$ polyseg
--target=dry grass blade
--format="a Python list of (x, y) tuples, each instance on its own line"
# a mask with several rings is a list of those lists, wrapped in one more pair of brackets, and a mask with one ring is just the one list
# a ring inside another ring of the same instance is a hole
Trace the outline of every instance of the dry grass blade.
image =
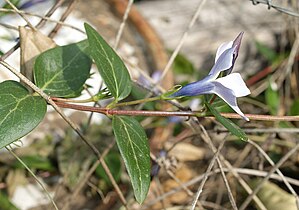
[(289, 15), (296, 17), (299, 17), (299, 13), (288, 9), (280, 6), (271, 2), (269, 1), (271, 0), (249, 0), (255, 5), (259, 3), (263, 4), (267, 4), (268, 5), (268, 9), (272, 8), (276, 9), (276, 10), (286, 14)]
[(273, 167), (268, 173), (266, 177), (262, 180), (254, 190), (246, 199), (243, 203), (240, 208), (240, 210), (244, 210), (248, 205), (252, 199), (255, 194), (262, 188), (263, 184), (265, 184), (269, 179), (274, 172), (277, 171), (277, 172), (281, 177), (284, 182), (288, 188), (294, 196), (296, 200), (297, 207), (299, 210), (299, 200), (298, 196), (294, 190), (284, 176), (279, 169), (280, 166), (292, 155), (299, 149), (299, 144), (298, 144), (286, 154), (281, 158), (277, 164), (274, 164), (272, 160), (269, 157), (264, 151), (262, 148), (261, 148), (255, 143), (249, 140), (249, 143), (256, 147), (263, 155)]
[[(19, 10), (19, 13), (29, 16), (36, 17), (40, 18), (41, 20), (56, 23), (62, 25), (62, 26), (70, 28), (80, 32), (84, 34), (85, 34), (85, 32), (77, 27), (73, 25), (60, 21), (56, 20), (46, 16), (40, 15), (25, 11), (21, 10)], [(12, 9), (0, 8), (0, 12), (11, 12), (16, 13), (16, 11)], [(7, 25), (3, 23), (0, 23), (2, 25), (7, 28), (12, 28), (10, 29), (18, 30), (17, 27)]]
[(19, 15), (25, 20), (27, 24), (32, 30), (36, 30), (36, 29), (30, 22), (24, 14), (20, 12), (20, 11), (13, 3), (12, 4), (10, 0), (4, 0), (12, 7), (10, 8), (14, 8), (12, 9), (16, 11), (15, 12)]
[(108, 146), (103, 152), (101, 158), (94, 163), (85, 175), (83, 180), (81, 180), (75, 189), (72, 194), (67, 200), (67, 201), (62, 209), (68, 209), (68, 208), (67, 204), (76, 198), (85, 185), (87, 182), (88, 184), (89, 179), (93, 173), (94, 173), (96, 169), (101, 163), (101, 161), (103, 161), (105, 157), (109, 152), (114, 145), (115, 145), (115, 141), (112, 141)]
[(221, 175), (225, 184), (228, 194), (229, 199), (233, 209), (236, 210), (238, 209), (236, 203), (235, 199), (234, 198), (230, 187), (227, 179), (225, 174), (221, 163), (219, 159), (217, 157), (217, 163), (219, 167)]
[[(198, 201), (199, 198), (203, 190), (203, 188), (208, 178), (208, 174), (212, 171), (213, 166), (214, 166), (216, 158), (218, 161), (218, 156), (221, 150), (224, 145), (225, 141), (222, 141), (221, 143), (214, 154), (213, 158), (212, 158), (206, 171), (204, 175), (204, 177), (198, 189), (194, 199), (192, 203), (192, 205), (191, 210), (194, 210)], [(206, 132), (205, 134), (205, 138), (210, 139)]]
[(35, 179), (35, 180), (44, 191), (56, 210), (58, 210), (58, 208), (55, 202), (51, 196), (50, 194), (42, 183), (36, 176), (33, 172), (19, 157), (13, 152), (11, 148), (7, 147), (5, 148), (22, 164), (26, 169)]
[[(235, 171), (233, 166), (220, 154), (219, 156), (221, 161), (230, 169), (230, 171), (240, 184), (248, 194), (252, 193), (252, 189), (250, 187), (245, 181), (245, 180), (241, 178), (239, 174)], [(215, 153), (217, 150), (214, 145), (210, 138), (205, 138), (208, 136), (207, 133), (206, 129), (200, 124), (199, 123), (200, 131), (196, 126), (197, 122), (194, 121), (194, 118), (191, 125), (196, 132), (197, 130), (197, 133), (200, 133), (203, 139), (208, 145), (213, 152)], [(266, 210), (266, 208), (260, 200), (255, 194), (253, 198), (253, 199), (258, 207), (262, 210)], [(202, 132), (206, 135), (201, 134)]]
[(166, 75), (174, 61), (185, 41), (187, 37), (189, 32), (193, 26), (199, 15), (201, 10), (204, 5), (206, 1), (207, 0), (202, 0), (198, 6), (195, 13), (194, 14), (185, 31), (176, 47), (169, 60), (164, 69), (160, 78), (158, 82), (156, 82), (157, 84), (163, 80), (163, 79)]
[[(60, 19), (60, 22), (64, 22), (66, 19), (71, 13), (75, 5), (76, 1), (77, 0), (71, 0), (71, 2), (70, 0), (67, 8), (63, 14)], [(60, 29), (62, 25), (58, 23), (57, 23), (53, 30), (52, 30), (48, 36), (51, 38), (53, 38), (59, 30)]]
[(124, 13), (122, 21), (119, 27), (119, 29), (117, 33), (114, 45), (114, 47), (112, 48), (117, 49), (118, 46), (124, 29), (126, 22), (128, 18), (129, 13), (132, 7), (134, 0), (129, 0), (129, 1), (126, 8), (125, 13)]

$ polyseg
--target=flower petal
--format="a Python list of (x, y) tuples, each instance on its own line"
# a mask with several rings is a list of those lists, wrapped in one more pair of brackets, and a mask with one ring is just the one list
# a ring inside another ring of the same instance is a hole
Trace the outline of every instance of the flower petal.
[(218, 76), (221, 71), (223, 71), (227, 70), (231, 68), (233, 64), (233, 58), (234, 48), (230, 48), (226, 50), (219, 56), (219, 57), (211, 70), (209, 74), (209, 76), (211, 80), (215, 80)]
[(234, 58), (235, 60), (238, 56), (238, 53), (240, 48), (242, 39), (244, 32), (240, 32), (239, 34), (233, 42), (233, 45), (231, 46), (235, 47), (235, 54)]
[(231, 42), (227, 42), (220, 45), (217, 50), (215, 59), (215, 63), (216, 63), (222, 53), (226, 50), (232, 48), (233, 44), (233, 41), (229, 41)]
[(215, 82), (219, 82), (220, 83), (227, 88), (231, 89), (236, 97), (240, 97), (245, 96), (250, 94), (250, 91), (246, 85), (244, 81), (239, 73), (232, 73), (232, 74), (216, 79)]
[(241, 42), (244, 32), (240, 32), (239, 34), (233, 42), (232, 48), (233, 46), (235, 49), (233, 55), (233, 60), (231, 68), (227, 71), (225, 75), (227, 75), (231, 73), (233, 69), (235, 62), (238, 56), (238, 54), (241, 44)]
[(219, 96), (221, 98), (237, 113), (244, 119), (247, 121), (249, 121), (249, 120), (243, 113), (239, 108), (237, 104), (236, 97), (233, 90), (230, 89), (224, 86), (220, 83), (216, 81), (213, 81), (214, 87), (213, 92)]
[(47, 1), (49, 0), (30, 0), (26, 2), (19, 7), (19, 9), (23, 10), (33, 6), (37, 4), (42, 3)]

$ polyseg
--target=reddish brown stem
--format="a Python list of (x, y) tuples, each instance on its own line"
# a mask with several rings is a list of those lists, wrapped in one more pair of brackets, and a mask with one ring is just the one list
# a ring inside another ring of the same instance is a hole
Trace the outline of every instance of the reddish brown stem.
[(272, 72), (272, 68), (273, 67), (269, 66), (265, 68), (262, 71), (258, 72), (258, 73), (247, 80), (246, 83), (249, 86), (251, 86), (261, 79), (268, 75)]
[[(203, 115), (201, 112), (197, 111), (158, 111), (136, 110), (120, 110), (104, 108), (79, 105), (60, 102), (56, 102), (57, 106), (64, 108), (74, 109), (76, 110), (94, 112), (100, 113), (108, 116), (111, 115), (116, 115), (139, 116), (148, 116), (152, 117), (156, 116), (161, 117), (169, 117), (173, 116), (184, 117), (197, 117), (214, 118), (212, 117)], [(299, 121), (299, 116), (281, 116), (261, 115), (249, 114), (245, 114), (250, 120), (269, 121)], [(242, 117), (237, 114), (233, 113), (221, 113), (221, 115), (227, 118), (238, 119), (242, 119), (240, 118)]]

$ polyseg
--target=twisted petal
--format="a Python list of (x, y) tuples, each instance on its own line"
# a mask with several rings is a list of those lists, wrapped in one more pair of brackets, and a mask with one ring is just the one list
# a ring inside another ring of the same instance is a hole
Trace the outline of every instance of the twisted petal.
[(233, 69), (235, 62), (238, 56), (238, 54), (241, 44), (241, 42), (244, 32), (240, 32), (239, 34), (233, 42), (232, 47), (236, 48), (235, 49), (233, 54), (233, 58), (232, 65), (228, 70), (225, 75), (227, 75), (231, 73)]
[(215, 63), (216, 63), (221, 54), (226, 50), (230, 49), (230, 47), (231, 49), (233, 45), (233, 41), (229, 41), (231, 42), (227, 42), (220, 45), (217, 50), (215, 59)]
[(227, 88), (231, 89), (236, 97), (242, 97), (250, 94), (250, 90), (247, 87), (240, 74), (238, 73), (233, 73), (227, 76), (216, 79), (215, 83), (216, 82), (218, 82), (220, 83)]
[[(219, 58), (224, 51), (229, 49), (234, 48), (232, 60), (232, 64), (228, 69), (224, 69), (227, 70), (226, 75), (230, 74), (233, 69), (234, 65), (235, 62), (238, 56), (238, 54), (241, 44), (241, 42), (244, 32), (240, 32), (238, 36), (232, 41), (224, 43), (217, 49), (217, 51), (215, 59), (215, 64)], [(224, 71), (223, 69), (222, 71)]]
[(211, 70), (208, 76), (209, 76), (211, 80), (215, 80), (218, 76), (221, 71), (223, 71), (227, 70), (231, 68), (233, 64), (233, 55), (235, 48), (230, 48), (226, 50), (225, 50), (219, 57)]
[(244, 32), (240, 32), (239, 34), (233, 42), (233, 45), (231, 46), (235, 47), (235, 53), (234, 51), (235, 57), (234, 55), (234, 60), (238, 57), (238, 53), (241, 45), (241, 42)]
[(236, 97), (234, 91), (226, 87), (221, 83), (217, 81), (213, 81), (214, 87), (212, 91), (221, 98), (237, 113), (244, 119), (247, 121), (249, 121), (249, 120), (243, 113), (239, 108), (237, 104)]

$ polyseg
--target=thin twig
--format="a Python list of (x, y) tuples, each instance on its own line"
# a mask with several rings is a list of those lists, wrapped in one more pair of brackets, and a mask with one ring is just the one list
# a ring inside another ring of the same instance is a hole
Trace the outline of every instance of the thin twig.
[(232, 206), (234, 210), (237, 210), (238, 209), (232, 193), (227, 179), (223, 169), (223, 167), (218, 157), (217, 159), (217, 163), (219, 167), (220, 171), (221, 174), (227, 190), (229, 199)]
[(58, 208), (56, 204), (48, 191), (43, 184), (36, 176), (32, 171), (18, 156), (8, 147), (5, 148), (22, 164), (26, 169), (34, 178), (35, 180), (44, 191), (51, 202), (56, 210), (58, 210)]
[[(279, 169), (278, 166), (276, 170), (277, 173), (282, 179), (284, 183), (289, 190), (294, 196), (297, 200), (299, 204), (298, 196), (296, 192), (292, 187), (288, 181), (287, 181), (285, 177)], [(260, 146), (254, 142), (250, 140), (248, 142), (257, 148), (270, 164), (274, 167), (275, 167), (275, 163), (272, 160)], [(295, 147), (295, 149), (297, 145), (297, 149), (299, 148), (298, 145), (299, 145), (298, 143)], [(281, 165), (283, 163), (282, 161)], [(287, 160), (286, 158), (285, 160)], [(296, 152), (296, 149), (295, 150)]]
[(273, 3), (269, 4), (269, 0), (250, 0), (255, 6), (258, 3), (266, 4), (268, 5), (268, 9), (271, 8), (273, 8), (280, 12), (296, 17), (299, 17), (299, 13), (290, 10), (285, 8)]
[[(266, 177), (268, 174), (267, 172), (253, 169), (243, 168), (233, 168), (233, 170), (237, 173), (247, 175), (262, 177)], [(176, 188), (168, 192), (167, 192), (160, 197), (158, 197), (144, 205), (142, 209), (144, 209), (148, 208), (158, 202), (159, 202), (176, 193), (179, 191), (183, 190), (183, 186), (180, 186)], [(184, 187), (189, 187), (203, 180), (204, 174), (202, 174), (184, 183), (183, 182)], [(288, 177), (286, 177), (289, 183), (290, 183), (294, 185), (299, 186), (299, 181), (295, 179)], [(281, 177), (279, 175), (275, 174), (271, 174), (270, 178), (278, 181), (282, 181)], [(207, 176), (211, 176), (221, 172), (219, 168), (212, 170)], [(229, 168), (223, 168), (224, 173), (225, 172), (231, 172), (233, 171)], [(202, 201), (204, 205), (204, 202)]]
[[(76, 1), (77, 0), (71, 0), (68, 5), (67, 8), (60, 18), (60, 21), (63, 22), (65, 21), (68, 16), (69, 16), (73, 9), (75, 5)], [(61, 27), (62, 25), (57, 23), (55, 27), (52, 30), (48, 36), (48, 37), (53, 38)]]
[(5, 0), (10, 6), (13, 10), (15, 10), (18, 15), (22, 17), (27, 24), (32, 30), (36, 31), (36, 29), (30, 22), (24, 14), (20, 12), (20, 11), (13, 3), (12, 4), (10, 0)]
[[(14, 46), (0, 57), (0, 60), (6, 60), (6, 58), (7, 58), (20, 47), (20, 42), (19, 40), (15, 46)], [(65, 0), (57, 0), (56, 2), (48, 12), (45, 17), (48, 17), (52, 15), (56, 10), (63, 2)], [(43, 18), (36, 26), (36, 28), (38, 28), (42, 27), (45, 22), (45, 21)]]
[(277, 171), (277, 172), (282, 179), (283, 181), (290, 191), (294, 196), (296, 200), (297, 207), (299, 210), (299, 200), (298, 196), (295, 191), (291, 186), (287, 180), (278, 168), (292, 155), (299, 149), (299, 144), (298, 144), (285, 155), (281, 158), (277, 164), (274, 164), (274, 163), (264, 151), (263, 149), (259, 147), (256, 143), (250, 140), (248, 142), (257, 148), (263, 155), (273, 167), (272, 168), (268, 173), (266, 177), (260, 182), (254, 190), (246, 199), (243, 203), (240, 208), (240, 210), (244, 210), (248, 205), (252, 199), (252, 197), (258, 193), (258, 192), (269, 179), (274, 172)]
[[(65, 0), (57, 0), (55, 3), (47, 13), (45, 16), (45, 17), (49, 17), (52, 16), (55, 11), (62, 5)], [(40, 28), (43, 27), (46, 22), (45, 18), (44, 20), (43, 18), (36, 26), (36, 28)]]
[(296, 38), (291, 50), (290, 54), (288, 58), (286, 68), (284, 72), (278, 80), (277, 83), (278, 88), (280, 88), (282, 84), (285, 79), (291, 72), (293, 65), (295, 61), (299, 46), (299, 36), (296, 32)]
[[(299, 128), (251, 128), (242, 128), (242, 130), (246, 133), (299, 133)], [(213, 130), (217, 132), (227, 132), (227, 129), (217, 128)]]
[(129, 1), (126, 8), (125, 12), (123, 16), (123, 18), (118, 30), (116, 38), (114, 45), (114, 49), (117, 49), (120, 41), (121, 35), (122, 37), (123, 32), (128, 16), (133, 4), (134, 0), (129, 0)]
[(181, 179), (178, 179), (172, 171), (168, 170), (167, 169), (167, 174), (177, 183), (183, 187), (183, 188), (189, 196), (192, 196), (193, 194), (193, 192), (189, 189), (183, 185), (183, 183), (179, 180)]
[(225, 141), (222, 141), (217, 150), (214, 154), (214, 155), (206, 171), (202, 181), (198, 189), (195, 197), (192, 203), (192, 206), (190, 210), (194, 210), (198, 201), (199, 198), (203, 190), (203, 188), (208, 178), (208, 173), (210, 173), (211, 172), (213, 167), (215, 163), (215, 161), (218, 157), (219, 154), (221, 150), (224, 145)]
[[(88, 171), (85, 175), (83, 179), (80, 182), (68, 200), (74, 200), (78, 195), (83, 188), (86, 183), (87, 183), (89, 179), (96, 169), (101, 163), (101, 160), (104, 160), (105, 156), (109, 153), (110, 149), (114, 146), (115, 142), (116, 141), (112, 141), (104, 151), (102, 154), (101, 158), (96, 161)], [(64, 209), (63, 207), (62, 209)]]
[(8, 24), (2, 23), (0, 23), (0, 25), (8, 29), (10, 29), (18, 31), (18, 27), (13, 26)]
[(93, 152), (100, 161), (103, 167), (103, 168), (111, 181), (111, 182), (122, 202), (125, 207), (127, 203), (122, 193), (110, 171), (110, 170), (107, 165), (103, 159), (101, 159), (101, 155), (100, 153), (95, 146), (86, 139), (79, 129), (76, 124), (72, 122), (70, 118), (67, 117), (64, 113), (48, 95), (46, 94), (34, 84), (23, 75), (7, 63), (4, 61), (0, 60), (0, 64), (7, 68), (9, 70), (18, 77), (19, 77), (22, 82), (23, 82), (36, 92), (50, 104), (55, 110), (71, 127), (83, 141), (85, 143), (90, 147)]
[[(85, 34), (85, 32), (79, 28), (70, 24), (57, 20), (50, 18), (49, 17), (36, 14), (21, 10), (19, 10), (19, 13), (26, 14), (24, 15), (30, 16), (37, 17), (41, 19), (41, 20), (45, 20), (49, 22), (51, 22), (62, 25), (62, 26), (72, 28), (70, 29), (78, 30), (76, 31), (83, 33), (81, 34)], [(12, 12), (16, 13), (16, 11), (12, 9), (2, 8), (0, 8), (0, 12)], [(1, 24), (3, 24), (2, 22)]]
[[(248, 194), (252, 193), (252, 189), (250, 187), (245, 181), (246, 180), (242, 179), (236, 171), (234, 171), (234, 168), (220, 153), (219, 156), (221, 160), (230, 170), (230, 171), (244, 189)], [(199, 132), (199, 133), (203, 139), (208, 145), (213, 152), (215, 153), (217, 150), (212, 141), (209, 137), (205, 128), (200, 124), (199, 125), (199, 126), (202, 132)], [(260, 200), (255, 194), (253, 198), (253, 199), (258, 207), (262, 210), (266, 210), (265, 206), (263, 204)], [(196, 122), (194, 118), (193, 117), (191, 122), (192, 122), (191, 126), (196, 130), (198, 129), (195, 125)]]
[(198, 6), (195, 13), (194, 14), (192, 18), (180, 40), (174, 51), (171, 56), (169, 60), (162, 73), (161, 77), (160, 77), (158, 82), (155, 83), (158, 83), (163, 80), (163, 79), (169, 70), (181, 48), (183, 45), (187, 37), (189, 32), (193, 26), (197, 19), (204, 4), (205, 4), (206, 0), (202, 0)]

